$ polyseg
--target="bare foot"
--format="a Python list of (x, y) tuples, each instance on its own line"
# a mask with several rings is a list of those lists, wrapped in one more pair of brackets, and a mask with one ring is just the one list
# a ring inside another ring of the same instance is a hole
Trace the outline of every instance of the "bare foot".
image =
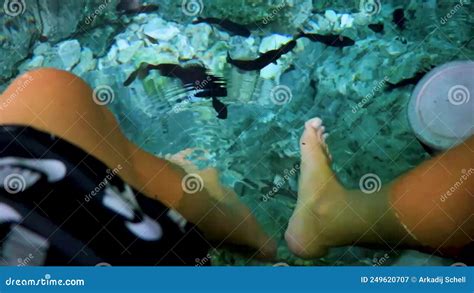
[(325, 256), (329, 247), (349, 244), (355, 236), (350, 234), (358, 233), (356, 227), (360, 223), (351, 214), (349, 206), (349, 192), (339, 183), (330, 167), (330, 158), (327, 147), (324, 141), (327, 135), (321, 119), (315, 118), (306, 122), (304, 132), (300, 140), (301, 154), (301, 173), (299, 183), (297, 204), (288, 226), (285, 236), (288, 246), (292, 252), (301, 257), (308, 258)]
[[(220, 183), (218, 170), (213, 168), (200, 169), (185, 157), (193, 153), (196, 149), (186, 149), (176, 154), (166, 156), (166, 159), (182, 168), (189, 174), (193, 174), (199, 177), (203, 184), (204, 188), (208, 191), (208, 195), (214, 199), (220, 204), (216, 209), (220, 213), (224, 212), (219, 208), (226, 207), (227, 211), (226, 217), (232, 217), (236, 222), (236, 227), (229, 229), (229, 234), (223, 234), (224, 230), (219, 228), (219, 224), (226, 226), (225, 223), (212, 223), (211, 229), (220, 231), (212, 231), (212, 235), (216, 234), (220, 236), (210, 240), (220, 241), (224, 239), (235, 244), (244, 245), (256, 249), (255, 257), (266, 258), (273, 258), (276, 254), (277, 246), (275, 240), (270, 237), (266, 234), (249, 208), (242, 203), (236, 193), (231, 189)], [(239, 227), (244, 229), (246, 233), (242, 233), (237, 231)], [(191, 196), (195, 198), (196, 194)]]

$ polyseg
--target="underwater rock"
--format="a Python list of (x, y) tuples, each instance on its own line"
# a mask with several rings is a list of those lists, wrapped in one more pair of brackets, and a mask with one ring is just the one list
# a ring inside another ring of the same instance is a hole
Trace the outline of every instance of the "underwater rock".
[(283, 68), (282, 65), (272, 63), (268, 65), (261, 70), (260, 71), (260, 77), (266, 79), (271, 79), (273, 78), (278, 79), (281, 73)]
[(33, 49), (33, 54), (36, 55), (41, 55), (45, 54), (51, 50), (51, 45), (48, 43), (42, 43), (38, 45)]
[(317, 29), (324, 33), (328, 33), (332, 31), (334, 26), (334, 24), (332, 23), (327, 19), (323, 16), (319, 15), (316, 16), (317, 24)]
[[(53, 44), (65, 39), (73, 34), (87, 36), (89, 30), (101, 24), (116, 21), (118, 17), (113, 11), (118, 0), (85, 0), (69, 1), (52, 0), (48, 1), (21, 1), (18, 11), (8, 11), (0, 16), (0, 55), (3, 56), (9, 55), (9, 58), (0, 58), (0, 81), (9, 79), (16, 71), (16, 65), (30, 54), (32, 49), (31, 45), (41, 38)], [(51, 61), (47, 64), (54, 64), (59, 67), (60, 62)], [(15, 50), (15, 54), (8, 54), (11, 50)], [(97, 37), (96, 42), (100, 42), (103, 40)]]
[(27, 60), (20, 65), (19, 65), (18, 69), (20, 73), (22, 73), (32, 69), (42, 67), (44, 62), (44, 56), (38, 55), (39, 56), (34, 56), (31, 60)]
[[(117, 15), (113, 13), (119, 0), (78, 0), (65, 2), (61, 0), (49, 0), (47, 1), (38, 1), (39, 7), (37, 7), (38, 22), (41, 26), (41, 31), (43, 36), (47, 37), (50, 42), (56, 42), (66, 38), (77, 31), (85, 32), (100, 24), (117, 19)], [(33, 2), (31, 0), (28, 5)]]
[(326, 10), (324, 15), (327, 20), (332, 23), (336, 23), (338, 21), (338, 17), (336, 12), (332, 10)]
[(34, 15), (33, 4), (31, 9), (26, 9), (23, 14), (15, 16), (11, 16), (4, 13), (2, 9), (0, 13), (0, 83), (2, 83), (13, 77), (13, 75), (17, 73), (17, 64), (27, 57), (30, 51), (30, 44), (33, 44), (40, 34)]
[(212, 32), (212, 28), (210, 25), (203, 23), (199, 23), (201, 24), (191, 25), (187, 26), (185, 30), (185, 35), (189, 38), (191, 38), (190, 43), (193, 48), (198, 51), (204, 51), (209, 47), (210, 37)]
[(62, 61), (64, 65), (66, 70), (71, 70), (73, 66), (77, 64), (79, 62), (81, 55), (81, 47), (78, 41), (76, 40), (68, 40), (58, 44), (57, 53), (59, 57)]
[(152, 38), (157, 40), (168, 41), (175, 37), (180, 31), (177, 27), (170, 23), (168, 23), (159, 18), (154, 18), (143, 27), (143, 33), (148, 36)]
[(343, 14), (341, 17), (341, 21), (340, 26), (342, 28), (351, 28), (353, 24), (354, 20), (354, 19), (351, 15), (347, 14)]
[(117, 60), (121, 63), (128, 63), (133, 57), (139, 49), (143, 46), (144, 42), (142, 41), (136, 41), (131, 44), (128, 44), (128, 43), (124, 41), (126, 45), (124, 46), (122, 41), (122, 45), (121, 47), (118, 41), (117, 43), (118, 49), (119, 51)]
[(113, 40), (121, 26), (113, 25), (107, 25), (99, 27), (80, 35), (78, 39), (83, 46), (91, 49), (95, 57), (101, 57), (105, 55), (110, 48), (110, 47), (113, 42)]
[(64, 6), (64, 2), (59, 0), (52, 0), (50, 1), (38, 1), (38, 14), (40, 19), (39, 23), (41, 24), (41, 34), (49, 39), (49, 41), (54, 42), (58, 41), (67, 37), (71, 34), (76, 31), (77, 26), (82, 18), (83, 9), (86, 1), (83, 0), (73, 1)]
[(292, 40), (292, 37), (276, 34), (275, 34), (262, 38), (262, 39), (260, 43), (259, 50), (260, 53), (268, 52), (268, 51), (277, 49), (281, 47), (283, 45), (287, 43), (291, 40)]
[(236, 23), (260, 28), (253, 31), (251, 33), (263, 35), (270, 32), (277, 33), (292, 33), (305, 22), (311, 13), (312, 5), (312, 0), (278, 0), (274, 1), (260, 0), (242, 0), (198, 1), (186, 0), (180, 1), (179, 9), (176, 9), (176, 1), (172, 0), (149, 1), (160, 5), (161, 15), (168, 20), (184, 22), (189, 22), (198, 17), (214, 17), (224, 19), (228, 19)]
[(169, 44), (164, 44), (159, 47), (147, 47), (137, 51), (132, 60), (133, 60), (135, 64), (139, 64), (143, 62), (153, 64), (168, 63), (175, 64), (179, 64), (179, 52), (173, 47)]
[(407, 46), (402, 44), (399, 42), (393, 42), (389, 44), (388, 45), (385, 49), (388, 54), (392, 56), (398, 56), (406, 52), (407, 50)]
[(195, 54), (195, 50), (194, 49), (191, 45), (186, 37), (182, 35), (177, 35), (175, 39), (174, 39), (172, 43), (176, 48), (180, 54), (180, 59), (188, 60), (193, 58)]
[(80, 62), (74, 67), (73, 72), (73, 73), (79, 75), (77, 76), (82, 76), (87, 72), (94, 70), (96, 66), (97, 62), (97, 60), (93, 58), (93, 51), (88, 48), (83, 48), (81, 52)]

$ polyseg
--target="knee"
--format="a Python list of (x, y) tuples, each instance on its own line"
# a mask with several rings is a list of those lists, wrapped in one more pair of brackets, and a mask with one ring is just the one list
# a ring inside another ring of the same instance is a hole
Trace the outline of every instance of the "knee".
[(76, 80), (80, 80), (79, 77), (67, 71), (62, 70), (54, 68), (38, 68), (25, 72), (16, 79), (24, 79), (22, 80), (28, 79), (36, 83), (41, 83), (45, 86), (62, 86), (72, 82)]
[(10, 86), (14, 90), (20, 87), (26, 91), (33, 93), (37, 96), (46, 95), (52, 98), (59, 96), (63, 96), (67, 93), (68, 96), (76, 95), (89, 95), (92, 90), (81, 78), (67, 71), (51, 68), (40, 68), (28, 71), (19, 76)]

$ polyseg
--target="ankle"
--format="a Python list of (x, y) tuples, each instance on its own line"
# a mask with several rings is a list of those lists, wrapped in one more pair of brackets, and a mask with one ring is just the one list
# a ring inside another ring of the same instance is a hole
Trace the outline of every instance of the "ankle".
[(391, 207), (389, 199), (390, 189), (389, 185), (378, 192), (373, 194), (366, 194), (358, 190), (351, 191), (350, 195), (351, 199), (351, 206), (361, 219), (361, 225), (355, 227), (360, 235), (360, 242), (367, 244), (381, 244), (393, 246), (394, 245), (401, 245), (413, 243), (412, 239), (407, 233), (400, 223)]

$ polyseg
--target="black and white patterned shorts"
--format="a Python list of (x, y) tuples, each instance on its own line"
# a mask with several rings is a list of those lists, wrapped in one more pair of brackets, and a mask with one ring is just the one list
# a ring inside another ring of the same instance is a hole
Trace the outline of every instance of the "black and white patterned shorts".
[(188, 223), (181, 215), (158, 202), (138, 193), (120, 179), (119, 174), (122, 166), (112, 169), (108, 168), (98, 160), (75, 146), (59, 138), (29, 127), (17, 126), (0, 126), (0, 265), (14, 265), (18, 266), (37, 265), (196, 265), (196, 260), (205, 257), (208, 253), (209, 247), (206, 241), (196, 227)]

